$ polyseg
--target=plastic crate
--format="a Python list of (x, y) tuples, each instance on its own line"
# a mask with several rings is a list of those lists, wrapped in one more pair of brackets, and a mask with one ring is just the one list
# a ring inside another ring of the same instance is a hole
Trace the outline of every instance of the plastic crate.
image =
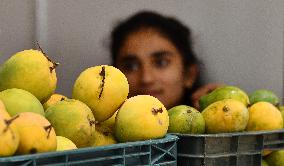
[(86, 165), (106, 166), (113, 165), (164, 165), (168, 166), (177, 165), (177, 143), (178, 137), (173, 135), (167, 135), (165, 138), (142, 141), (123, 143), (116, 144), (108, 146), (104, 146), (93, 148), (83, 148), (72, 150), (57, 152), (41, 153), (29, 155), (23, 155), (8, 157), (4, 157), (0, 158), (0, 166), (29, 166), (50, 165), (54, 166), (81, 165), (79, 166)]
[(284, 130), (280, 130), (276, 131), (272, 131), (263, 133), (264, 145), (264, 149), (275, 150), (284, 149)]
[(212, 134), (176, 134), (179, 138), (177, 146), (178, 150), (178, 165), (187, 166), (187, 165), (194, 166), (260, 166), (262, 157), (262, 150), (265, 149), (274, 150), (284, 148), (284, 130), (276, 130), (274, 131), (245, 132), (232, 133)]

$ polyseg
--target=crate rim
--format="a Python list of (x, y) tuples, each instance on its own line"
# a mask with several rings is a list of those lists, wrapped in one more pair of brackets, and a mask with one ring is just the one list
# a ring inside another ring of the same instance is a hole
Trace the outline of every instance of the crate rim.
[(284, 129), (280, 129), (278, 130), (270, 130), (264, 131), (266, 130), (260, 131), (246, 131), (240, 132), (226, 133), (210, 134), (189, 134), (173, 133), (168, 133), (170, 134), (178, 136), (187, 137), (224, 137), (241, 136), (249, 136), (262, 135), (275, 134), (280, 133), (284, 133)]
[(145, 140), (146, 141), (136, 141), (123, 143), (119, 143), (110, 145), (94, 147), (87, 147), (70, 150), (60, 151), (47, 152), (32, 154), (19, 155), (4, 157), (0, 157), (0, 162), (7, 161), (18, 161), (30, 159), (35, 159), (40, 158), (43, 156), (48, 158), (49, 157), (59, 156), (72, 155), (89, 152), (104, 151), (109, 150), (122, 148), (126, 148), (134, 146), (153, 145), (163, 143), (171, 142), (176, 141), (179, 139), (178, 136), (171, 134), (167, 134), (165, 137), (161, 138)]

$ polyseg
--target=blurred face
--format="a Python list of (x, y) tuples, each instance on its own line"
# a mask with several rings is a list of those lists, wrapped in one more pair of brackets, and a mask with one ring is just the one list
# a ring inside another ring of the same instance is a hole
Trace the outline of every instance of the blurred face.
[(178, 104), (182, 100), (185, 83), (183, 63), (182, 62), (182, 57), (179, 52), (171, 42), (161, 35), (156, 31), (152, 29), (143, 29), (139, 31), (131, 33), (126, 39), (118, 55), (116, 65), (126, 76), (130, 85), (130, 97), (135, 95), (146, 94), (151, 95), (157, 98), (164, 104), (166, 108), (170, 108)]

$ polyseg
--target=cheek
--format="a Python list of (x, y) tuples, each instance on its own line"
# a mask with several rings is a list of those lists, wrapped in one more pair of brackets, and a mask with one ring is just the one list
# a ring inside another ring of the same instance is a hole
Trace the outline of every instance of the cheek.
[(181, 87), (182, 89), (183, 83), (183, 76), (181, 71), (170, 70), (168, 71), (163, 74), (161, 72), (160, 76), (159, 74), (160, 80), (163, 80), (163, 83), (169, 85), (167, 86), (177, 87), (175, 88)]

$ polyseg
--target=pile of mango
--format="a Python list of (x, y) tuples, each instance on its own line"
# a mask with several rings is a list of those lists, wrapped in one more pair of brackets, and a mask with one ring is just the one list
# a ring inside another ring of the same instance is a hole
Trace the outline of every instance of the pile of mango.
[[(71, 97), (56, 93), (57, 81), (56, 68), (61, 65), (55, 62), (41, 50), (30, 49), (19, 52), (13, 55), (0, 66), (0, 157), (36, 153), (69, 150), (86, 147), (94, 147), (122, 142), (146, 140), (164, 137), (168, 133), (174, 133), (209, 134), (266, 130), (277, 130), (283, 128), (283, 121), (280, 109), (284, 109), (279, 104), (279, 98), (270, 90), (258, 90), (249, 95), (240, 88), (233, 86), (223, 86), (200, 98), (200, 110), (184, 105), (174, 107), (167, 111), (163, 104), (155, 97), (147, 95), (140, 95), (128, 98), (129, 88), (128, 82), (124, 74), (118, 69), (112, 66), (104, 65), (89, 67), (82, 71), (74, 82)], [(267, 157), (268, 164), (283, 155), (283, 151), (273, 152), (264, 151), (271, 154)]]
[[(218, 88), (206, 95), (201, 97), (199, 101), (200, 107), (199, 111), (192, 107), (185, 105), (176, 106), (170, 109), (169, 110), (170, 123), (168, 132), (174, 133), (193, 134), (203, 134), (205, 133), (210, 134), (227, 133), (238, 132), (259, 131), (278, 130), (283, 129), (283, 117), (284, 113), (283, 106), (280, 106), (278, 96), (270, 90), (264, 89), (259, 89), (248, 95), (245, 91), (235, 86), (224, 85), (224, 86)], [(271, 151), (264, 150), (262, 155), (266, 156), (269, 165), (280, 165), (274, 163), (279, 163), (284, 165), (284, 151), (276, 151), (271, 153)], [(262, 161), (265, 165), (265, 160)]]
[(85, 147), (94, 147), (122, 142), (146, 140), (164, 137), (167, 133), (169, 122), (168, 112), (162, 103), (154, 97), (147, 95), (140, 95), (128, 98), (129, 88), (128, 82), (124, 74), (118, 69), (112, 66), (104, 65), (88, 67), (80, 73), (74, 83), (71, 98), (63, 94), (56, 93), (57, 81), (56, 68), (61, 65), (55, 62), (41, 50), (30, 49), (19, 52), (13, 55), (0, 66), (0, 157), (27, 154), (67, 150), (72, 150)]

